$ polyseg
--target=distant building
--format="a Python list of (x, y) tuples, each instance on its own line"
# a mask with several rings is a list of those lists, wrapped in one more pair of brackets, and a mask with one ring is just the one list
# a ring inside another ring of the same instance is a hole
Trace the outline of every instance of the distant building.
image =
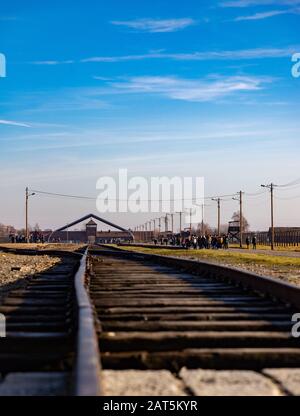
[[(130, 230), (126, 230), (123, 228), (109, 222), (93, 214), (91, 214), (77, 220), (72, 223), (65, 226), (55, 231), (48, 230), (43, 232), (44, 237), (45, 241), (62, 242), (85, 243), (91, 244), (96, 243), (110, 243), (120, 241), (128, 241), (133, 239), (133, 235)], [(112, 226), (114, 228), (118, 228), (119, 230), (98, 231), (97, 224), (94, 219), (105, 223)], [(91, 218), (85, 225), (85, 229), (80, 231), (76, 230), (71, 230), (67, 229), (91, 217)]]
[(3, 224), (0, 224), (0, 242), (9, 242), (10, 240), (10, 235), (14, 235), (17, 233), (16, 229), (12, 226), (7, 226)]

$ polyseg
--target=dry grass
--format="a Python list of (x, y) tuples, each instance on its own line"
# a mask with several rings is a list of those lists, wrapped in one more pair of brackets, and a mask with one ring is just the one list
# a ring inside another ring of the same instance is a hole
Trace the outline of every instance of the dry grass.
[[(275, 250), (277, 251), (290, 252), (300, 252), (300, 246), (275, 246)], [(257, 250), (271, 250), (270, 245), (257, 245)], [(240, 244), (230, 244), (230, 248), (240, 248), (239, 245)], [(244, 249), (246, 247), (245, 243), (244, 245)]]

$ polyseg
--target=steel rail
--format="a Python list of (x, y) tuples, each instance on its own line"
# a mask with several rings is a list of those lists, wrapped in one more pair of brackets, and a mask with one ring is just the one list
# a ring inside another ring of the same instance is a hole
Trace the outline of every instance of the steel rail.
[(100, 365), (99, 352), (96, 334), (94, 327), (93, 309), (86, 290), (85, 281), (87, 269), (88, 255), (88, 248), (86, 247), (84, 253), (61, 250), (43, 250), (15, 248), (11, 248), (0, 246), (0, 251), (10, 253), (22, 255), (45, 255), (67, 257), (72, 257), (79, 260), (78, 267), (73, 278), (73, 295), (75, 303), (74, 308), (75, 315), (74, 317), (76, 328), (74, 348), (75, 356), (71, 377), (70, 393), (77, 396), (95, 396), (100, 395)]
[(77, 311), (78, 318), (77, 349), (77, 353), (75, 369), (75, 396), (97, 396), (101, 393), (100, 384), (100, 365), (98, 344), (94, 324), (93, 312), (90, 300), (85, 287), (85, 282), (87, 262), (87, 254), (88, 250), (87, 248), (81, 259), (79, 268), (75, 276), (75, 288), (78, 312)]

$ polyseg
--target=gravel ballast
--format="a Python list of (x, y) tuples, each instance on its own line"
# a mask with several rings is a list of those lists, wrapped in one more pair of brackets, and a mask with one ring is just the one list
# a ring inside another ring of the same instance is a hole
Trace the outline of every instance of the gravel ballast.
[(4, 253), (0, 252), (0, 303), (2, 297), (10, 290), (23, 285), (28, 277), (46, 270), (57, 264), (62, 260), (58, 257), (54, 257), (46, 255), (37, 255), (39, 256), (31, 255), (21, 255), (9, 253)]

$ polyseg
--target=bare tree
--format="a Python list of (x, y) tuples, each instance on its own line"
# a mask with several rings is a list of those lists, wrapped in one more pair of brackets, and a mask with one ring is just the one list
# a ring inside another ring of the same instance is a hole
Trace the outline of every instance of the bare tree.
[(38, 223), (36, 223), (34, 227), (34, 231), (40, 231), (40, 227)]
[[(213, 229), (212, 228), (208, 223), (204, 223), (203, 226), (203, 233), (206, 234), (211, 234), (213, 233)], [(200, 233), (201, 235), (202, 229), (202, 223), (199, 223), (197, 227), (197, 233)]]

